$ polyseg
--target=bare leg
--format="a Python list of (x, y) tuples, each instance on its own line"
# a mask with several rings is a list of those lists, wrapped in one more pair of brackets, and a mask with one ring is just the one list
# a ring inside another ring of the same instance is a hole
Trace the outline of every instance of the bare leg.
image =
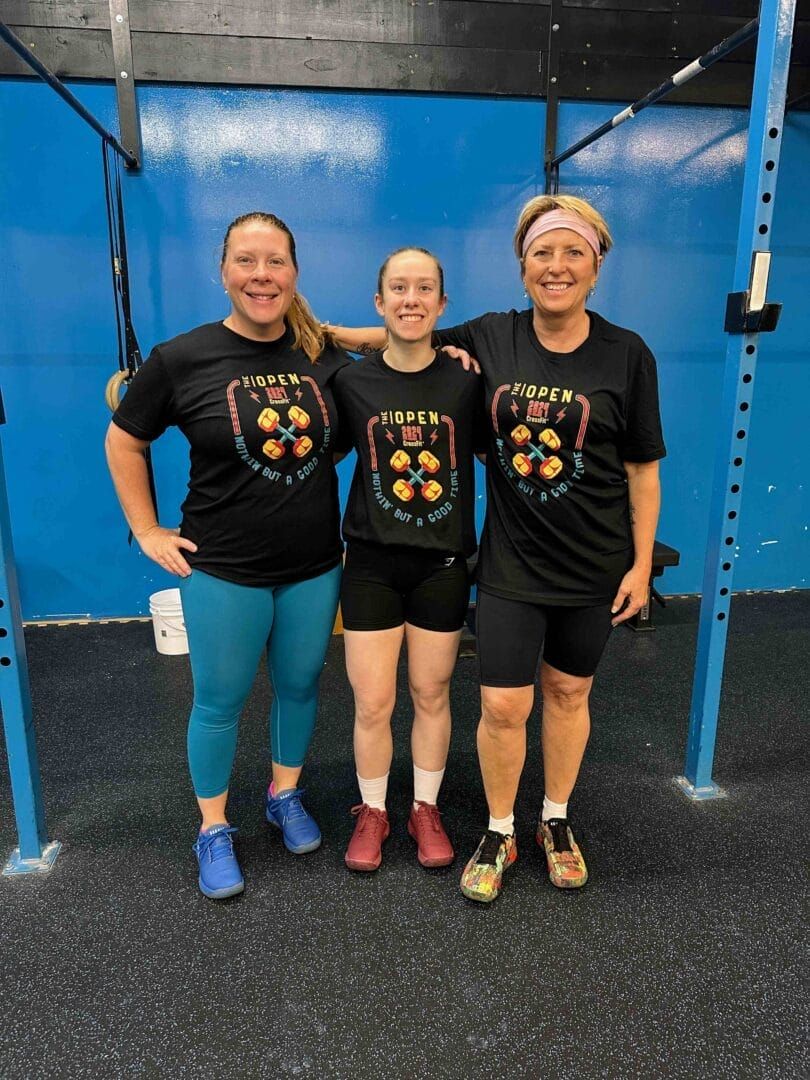
[(405, 624), (408, 653), (408, 672), (410, 691), (414, 709), (414, 718), (411, 737), (412, 762), (419, 768), (430, 771), (445, 769), (451, 733), (451, 717), (449, 701), (449, 686), (457, 656), (461, 632), (436, 632)]
[(201, 832), (219, 824), (227, 824), (226, 807), (228, 795), (228, 790), (219, 795), (209, 798), (196, 798), (202, 815)]
[(354, 745), (356, 768), (359, 775), (365, 779), (373, 779), (389, 773), (393, 752), (393, 744), (390, 723), (396, 696), (396, 679), (397, 663), (405, 631), (404, 626), (380, 631), (344, 631), (344, 638), (347, 673), (353, 690), (355, 702)]
[(566, 803), (574, 788), (590, 733), (590, 719), (588, 703), (593, 678), (568, 675), (542, 662), (540, 680), (543, 697), (542, 738), (545, 786), (545, 793), (553, 802)]
[(281, 765), (273, 761), (272, 764), (272, 779), (275, 786), (276, 793), (287, 790), (297, 788), (300, 775), (302, 771), (302, 767), (290, 767)]
[(525, 761), (526, 751), (526, 723), (534, 701), (534, 685), (516, 688), (482, 687), (482, 716), (478, 727), (477, 740), (480, 766), (490, 814), (497, 818), (509, 817), (513, 810), (519, 781)]

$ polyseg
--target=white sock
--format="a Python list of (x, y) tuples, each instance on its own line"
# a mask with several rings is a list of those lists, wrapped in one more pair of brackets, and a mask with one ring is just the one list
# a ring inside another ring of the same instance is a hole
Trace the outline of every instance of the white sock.
[(509, 836), (514, 834), (514, 813), (510, 813), (508, 816), (500, 819), (490, 816), (488, 826), (488, 830)]
[(438, 793), (445, 773), (445, 769), (434, 771), (423, 770), (414, 764), (413, 768), (414, 782), (414, 807), (417, 802), (423, 802), (433, 805), (437, 804)]
[(563, 819), (567, 818), (567, 811), (568, 803), (560, 804), (549, 800), (547, 796), (544, 796), (541, 818), (543, 822), (553, 819), (559, 818)]
[(373, 808), (385, 811), (388, 780), (389, 775), (387, 772), (384, 776), (372, 779), (365, 779), (356, 774), (362, 802)]

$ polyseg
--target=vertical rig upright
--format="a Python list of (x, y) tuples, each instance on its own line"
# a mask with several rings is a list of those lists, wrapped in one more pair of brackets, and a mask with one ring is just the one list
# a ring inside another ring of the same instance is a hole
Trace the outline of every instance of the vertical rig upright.
[[(16, 569), (12, 544), (10, 518), (1, 445), (0, 442), (0, 700), (19, 843), (3, 870), (4, 876), (45, 871), (53, 865), (61, 845), (47, 840), (32, 716), (32, 711)], [(6, 421), (0, 396), (0, 426)]]
[(740, 509), (760, 331), (775, 328), (774, 306), (765, 304), (771, 228), (782, 134), (796, 0), (761, 0), (757, 49), (733, 287), (726, 316), (727, 345), (701, 604), (697, 648), (684, 775), (675, 779), (689, 797), (697, 800), (721, 797), (724, 793), (712, 779), (712, 773)]

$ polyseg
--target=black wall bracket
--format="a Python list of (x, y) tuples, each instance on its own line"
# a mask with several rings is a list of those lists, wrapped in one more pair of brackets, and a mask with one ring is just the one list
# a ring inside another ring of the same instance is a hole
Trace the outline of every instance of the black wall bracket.
[(748, 310), (749, 292), (728, 293), (724, 329), (727, 333), (736, 334), (770, 332), (776, 330), (782, 307), (782, 303), (767, 303), (758, 311), (752, 311)]
[(122, 144), (136, 161), (136, 168), (140, 167), (142, 156), (142, 147), (140, 125), (137, 106), (130, 27), (128, 0), (109, 0), (110, 20), (117, 98), (120, 138)]

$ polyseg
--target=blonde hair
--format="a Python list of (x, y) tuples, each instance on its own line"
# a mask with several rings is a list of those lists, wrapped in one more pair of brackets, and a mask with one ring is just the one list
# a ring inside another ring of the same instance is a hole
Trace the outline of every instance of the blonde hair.
[(514, 249), (519, 262), (523, 267), (523, 243), (530, 227), (536, 220), (552, 210), (559, 209), (575, 214), (581, 218), (596, 231), (602, 256), (606, 255), (612, 246), (613, 242), (608, 226), (601, 214), (587, 201), (576, 196), (564, 195), (542, 195), (530, 199), (523, 207), (519, 215), (514, 236)]
[[(293, 347), (302, 350), (313, 364), (317, 362), (327, 344), (332, 344), (332, 335), (325, 331), (315, 317), (308, 303), (302, 295), (296, 290), (290, 307), (285, 317), (286, 322), (293, 334)], [(272, 213), (256, 211), (241, 215), (233, 220), (228, 227), (224, 238), (220, 266), (224, 265), (226, 259), (229, 239), (234, 228), (253, 222), (259, 222), (279, 229), (287, 235), (291, 258), (294, 268), (298, 272), (295, 241), (293, 234), (285, 222)]]

